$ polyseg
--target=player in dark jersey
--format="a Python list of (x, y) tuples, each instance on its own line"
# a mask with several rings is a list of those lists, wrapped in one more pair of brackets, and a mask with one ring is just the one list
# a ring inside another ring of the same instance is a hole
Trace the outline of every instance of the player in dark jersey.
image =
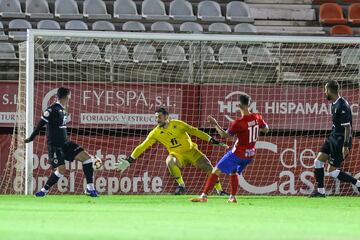
[(66, 124), (70, 121), (68, 113), (66, 111), (67, 104), (70, 99), (70, 90), (66, 88), (60, 87), (57, 92), (58, 101), (45, 110), (37, 126), (29, 138), (25, 139), (25, 144), (33, 141), (43, 127), (47, 124), (47, 140), (49, 160), (54, 171), (48, 179), (45, 185), (40, 191), (35, 194), (38, 197), (42, 197), (46, 195), (51, 187), (65, 174), (65, 161), (71, 161), (76, 160), (82, 162), (83, 166), (83, 171), (87, 181), (86, 194), (92, 197), (97, 197), (98, 194), (94, 187), (93, 180), (93, 161), (95, 160), (97, 169), (101, 167), (102, 164), (100, 159), (95, 158), (86, 152), (82, 147), (68, 139)]
[(221, 173), (230, 174), (230, 197), (228, 202), (232, 203), (236, 203), (237, 201), (235, 196), (237, 192), (239, 184), (238, 175), (244, 170), (246, 166), (252, 162), (255, 156), (255, 145), (258, 138), (259, 132), (267, 133), (269, 130), (268, 126), (260, 114), (250, 112), (249, 108), (251, 100), (248, 95), (242, 94), (240, 97), (240, 109), (242, 117), (230, 123), (228, 130), (226, 131), (221, 127), (213, 117), (209, 116), (208, 119), (211, 124), (216, 128), (221, 137), (227, 137), (232, 138), (236, 135), (237, 139), (232, 149), (225, 154), (217, 164), (212, 173), (208, 178), (205, 186), (203, 192), (200, 197), (191, 199), (192, 202), (207, 202), (207, 196), (209, 191), (213, 188), (216, 181)]
[(360, 192), (360, 181), (340, 170), (341, 165), (348, 155), (352, 145), (352, 112), (348, 102), (339, 94), (339, 84), (335, 81), (328, 81), (325, 86), (325, 92), (326, 98), (332, 102), (331, 110), (333, 127), (330, 136), (327, 138), (314, 162), (315, 171), (314, 172), (317, 184), (317, 189), (309, 197), (325, 197), (324, 178), (324, 166), (327, 161), (328, 163), (328, 170), (329, 176), (339, 179), (341, 181), (351, 183), (357, 187)]

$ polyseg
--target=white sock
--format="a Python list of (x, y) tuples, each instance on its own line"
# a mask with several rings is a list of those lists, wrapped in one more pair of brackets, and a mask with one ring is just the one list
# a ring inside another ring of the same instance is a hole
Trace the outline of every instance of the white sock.
[(325, 188), (318, 188), (317, 191), (322, 194), (325, 194)]
[(356, 187), (360, 187), (360, 180), (357, 180), (357, 183), (355, 185)]
[(207, 198), (207, 195), (204, 193), (203, 193), (199, 196), (202, 198)]
[(185, 184), (180, 184), (178, 185), (185, 188)]
[(49, 191), (44, 188), (42, 188), (41, 191), (47, 193), (49, 193), (47, 192)]
[(90, 190), (95, 190), (94, 185), (93, 183), (89, 183), (91, 184), (87, 184), (87, 189)]

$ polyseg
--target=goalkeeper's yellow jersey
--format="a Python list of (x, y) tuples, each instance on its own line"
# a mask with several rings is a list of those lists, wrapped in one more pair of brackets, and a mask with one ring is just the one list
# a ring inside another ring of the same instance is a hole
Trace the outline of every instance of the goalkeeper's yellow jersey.
[(138, 158), (144, 151), (155, 143), (159, 142), (164, 145), (170, 154), (175, 153), (183, 153), (188, 151), (194, 148), (197, 148), (197, 144), (192, 141), (189, 135), (195, 136), (205, 141), (210, 141), (211, 136), (200, 130), (180, 120), (176, 120), (172, 119), (169, 123), (167, 127), (165, 128), (158, 126), (153, 129), (148, 135), (146, 139), (139, 145), (135, 148), (131, 155), (134, 158)]

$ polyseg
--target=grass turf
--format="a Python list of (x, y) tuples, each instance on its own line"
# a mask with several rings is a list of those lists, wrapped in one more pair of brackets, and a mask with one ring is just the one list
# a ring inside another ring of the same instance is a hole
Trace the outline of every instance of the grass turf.
[(360, 239), (360, 199), (356, 197), (330, 197), (323, 199), (311, 199), (304, 197), (243, 196), (238, 198), (238, 204), (228, 204), (225, 197), (211, 197), (208, 203), (192, 203), (188, 201), (191, 196), (102, 196), (96, 199), (85, 196), (49, 196), (38, 199), (28, 196), (0, 196), (0, 239), (9, 239), (64, 240), (75, 239), (79, 240), (120, 239), (154, 239), (158, 240), (187, 239), (244, 239), (248, 240), (257, 239), (299, 239), (356, 240)]

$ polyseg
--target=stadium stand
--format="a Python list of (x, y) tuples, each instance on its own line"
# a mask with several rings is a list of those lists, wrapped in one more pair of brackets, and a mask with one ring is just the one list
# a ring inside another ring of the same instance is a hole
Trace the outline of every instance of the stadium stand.
[[(255, 0), (233, 1), (219, 0), (215, 1), (201, 0), (0, 0), (0, 43), (11, 43), (15, 50), (15, 59), (18, 55), (18, 43), (26, 39), (26, 29), (33, 28), (59, 30), (57, 29), (115, 31), (139, 31), (197, 33), (248, 34), (319, 35), (355, 35), (360, 32), (357, 26), (360, 22), (360, 3), (356, 0), (333, 1), (319, 0)], [(244, 49), (224, 46), (224, 48), (218, 48), (206, 51), (209, 62), (216, 61), (223, 64), (229, 62), (248, 62), (253, 63), (272, 62), (272, 51), (263, 47), (252, 49)], [(77, 50), (65, 45), (61, 45), (62, 53), (49, 46), (42, 51), (45, 58), (52, 61), (63, 60), (74, 60)], [(160, 59), (166, 62), (186, 59), (189, 49), (171, 49), (167, 51), (160, 46), (155, 55), (151, 55), (145, 59)], [(118, 59), (134, 59), (140, 62), (145, 60), (133, 53), (135, 49), (124, 46), (124, 55), (120, 55)], [(109, 46), (108, 49), (100, 48), (101, 56), (101, 61), (109, 61), (105, 51), (110, 51), (118, 46)], [(255, 51), (259, 51), (256, 56), (246, 56)], [(231, 51), (235, 52), (236, 56), (226, 56)], [(5, 55), (14, 60), (14, 54)], [(170, 56), (167, 52), (173, 52), (175, 56)], [(339, 60), (342, 53), (337, 53)]]

